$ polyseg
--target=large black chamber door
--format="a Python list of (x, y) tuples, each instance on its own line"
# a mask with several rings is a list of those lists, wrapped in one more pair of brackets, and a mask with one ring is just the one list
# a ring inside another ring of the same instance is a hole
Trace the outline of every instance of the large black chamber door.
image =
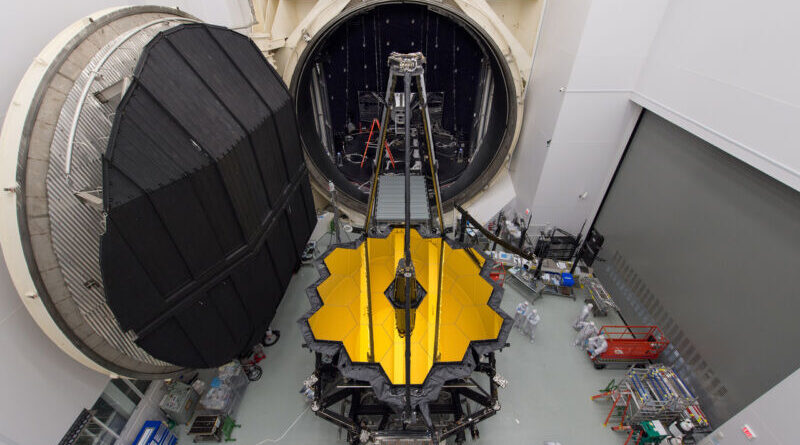
[(315, 212), (290, 96), (284, 84), (250, 39), (231, 30), (203, 24), (182, 25), (158, 34), (144, 49), (131, 84), (119, 106), (103, 162), (104, 208), (108, 218), (101, 244), (101, 264), (107, 301), (122, 329), (136, 335), (136, 343), (157, 359), (188, 368), (218, 367), (249, 349), (267, 331), (315, 223)]

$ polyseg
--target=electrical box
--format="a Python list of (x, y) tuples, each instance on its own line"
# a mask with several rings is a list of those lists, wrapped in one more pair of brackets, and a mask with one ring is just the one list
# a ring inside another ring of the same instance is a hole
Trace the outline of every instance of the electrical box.
[(160, 402), (159, 406), (168, 417), (179, 424), (188, 424), (194, 412), (199, 400), (199, 395), (192, 387), (181, 382), (175, 382), (171, 383), (167, 392)]

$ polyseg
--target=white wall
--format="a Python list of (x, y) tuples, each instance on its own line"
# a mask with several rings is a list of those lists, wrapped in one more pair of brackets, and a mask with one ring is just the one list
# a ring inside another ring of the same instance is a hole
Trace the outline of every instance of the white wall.
[(246, 0), (76, 0), (63, 1), (50, 0), (43, 2), (17, 1), (2, 1), (3, 25), (0, 29), (0, 65), (2, 69), (2, 80), (0, 80), (0, 121), (4, 119), (9, 103), (18, 83), (30, 64), (43, 47), (59, 32), (75, 21), (96, 11), (116, 6), (152, 4), (179, 8), (208, 22), (231, 27), (237, 27), (249, 24), (252, 19), (249, 7)]
[[(595, 0), (590, 3), (578, 46), (574, 52), (554, 51), (555, 61), (536, 56), (532, 90), (546, 87), (549, 101), (530, 97), (527, 119), (532, 120), (524, 130), (526, 154), (518, 157), (517, 171), (526, 173), (517, 176), (518, 207), (531, 207), (534, 225), (553, 224), (576, 234), (585, 222), (587, 229), (598, 208), (641, 109), (629, 98), (654, 38), (666, 4), (667, 0)], [(563, 31), (568, 31), (575, 38), (574, 31), (569, 27), (562, 29), (560, 19), (553, 22), (546, 21), (539, 52), (548, 55)], [(548, 68), (549, 64), (565, 65), (570, 58), (572, 62), (568, 75)], [(548, 7), (566, 8), (561, 2), (552, 2)], [(561, 100), (560, 109), (554, 109), (552, 103)], [(549, 149), (541, 142), (551, 139)]]
[[(109, 379), (75, 362), (54, 345), (40, 330), (23, 306), (12, 284), (3, 259), (0, 254), (0, 356), (2, 360), (0, 375), (2, 394), (0, 401), (0, 445), (50, 445), (58, 442), (83, 408), (92, 406)], [(20, 1), (3, 2), (3, 25), (0, 29), (0, 64), (2, 75), (0, 79), (0, 120), (4, 117), (16, 86), (32, 61), (49, 40), (71, 23), (97, 10), (119, 5), (160, 3), (169, 6), (177, 5), (186, 11), (208, 21), (234, 27), (248, 24), (250, 19), (247, 3), (236, 0), (131, 1), (127, 0), (72, 0), (42, 2)]]
[(520, 209), (532, 206), (547, 155), (546, 145), (548, 140), (552, 139), (564, 97), (558, 90), (567, 84), (575, 60), (588, 13), (592, 0), (550, 0), (546, 2), (541, 28), (525, 98), (525, 109), (520, 137), (510, 168), (513, 183), (517, 196), (516, 207)]
[[(718, 428), (714, 433), (701, 442), (701, 445), (748, 445), (752, 444), (775, 445), (792, 445), (797, 443), (798, 395), (800, 395), (800, 369), (785, 379)], [(751, 441), (744, 436), (742, 429), (746, 424), (750, 427), (757, 437)]]
[[(576, 232), (585, 220), (592, 221), (630, 134), (638, 109), (630, 101), (654, 112), (794, 188), (800, 190), (800, 125), (800, 64), (795, 46), (800, 40), (800, 30), (791, 19), (800, 15), (800, 3), (772, 0), (755, 4), (738, 0), (595, 0), (591, 2), (568, 1), (550, 2), (549, 7), (573, 14), (546, 13), (539, 50), (534, 61), (533, 84), (527, 97), (525, 124), (513, 175), (518, 208), (531, 207), (535, 224), (553, 224)], [(561, 50), (579, 36), (580, 44), (576, 51)], [(563, 86), (566, 90), (561, 99), (554, 97), (554, 90)], [(564, 78), (563, 67), (570, 67), (570, 75)], [(550, 149), (543, 148), (546, 140), (552, 139)], [(586, 24), (575, 33), (574, 24)], [(577, 197), (587, 191), (586, 200)], [(587, 18), (584, 10), (591, 3)]]
[(50, 445), (58, 442), (83, 408), (92, 406), (107, 383), (108, 377), (90, 370), (71, 359), (46, 337), (27, 312), (15, 291), (1, 255), (0, 258), (0, 355), (2, 362), (0, 369), (0, 381), (2, 385), (2, 398), (0, 402), (0, 445)]
[(676, 124), (794, 188), (800, 190), (800, 74), (800, 59), (798, 55), (800, 2), (773, 0), (756, 2), (740, 0), (672, 0), (669, 5), (645, 66), (635, 88), (634, 100)]

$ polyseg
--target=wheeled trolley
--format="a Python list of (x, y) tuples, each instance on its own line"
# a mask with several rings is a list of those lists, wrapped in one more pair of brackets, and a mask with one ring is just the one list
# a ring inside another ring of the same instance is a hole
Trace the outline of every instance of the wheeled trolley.
[(609, 312), (613, 312), (619, 309), (609, 294), (598, 279), (593, 277), (581, 277), (580, 282), (583, 288), (587, 290), (588, 296), (586, 303), (591, 302), (593, 305), (593, 314), (595, 317), (602, 316), (607, 316)]

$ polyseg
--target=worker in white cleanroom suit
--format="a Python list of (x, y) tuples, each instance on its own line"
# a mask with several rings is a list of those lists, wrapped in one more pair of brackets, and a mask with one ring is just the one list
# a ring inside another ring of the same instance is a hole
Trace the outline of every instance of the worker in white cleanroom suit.
[(577, 331), (581, 329), (580, 323), (586, 322), (593, 308), (593, 303), (587, 303), (582, 309), (580, 313), (573, 324), (573, 328)]
[(516, 310), (514, 322), (513, 326), (521, 329), (524, 324), (525, 318), (529, 311), (529, 305), (528, 301), (524, 301), (516, 306)]
[(574, 346), (579, 347), (584, 350), (586, 349), (586, 343), (589, 338), (598, 335), (599, 333), (598, 329), (593, 321), (589, 321), (587, 322), (582, 322), (581, 324), (582, 326), (580, 330), (576, 335), (573, 344)]
[(534, 340), (536, 327), (541, 320), (540, 316), (535, 308), (533, 308), (526, 318), (525, 327), (523, 331), (526, 332), (529, 337), (531, 342)]
[(679, 445), (683, 444), (685, 440), (693, 438), (693, 433), (694, 425), (690, 419), (680, 419), (673, 422), (668, 428), (670, 435), (662, 440), (658, 445)]
[(608, 347), (608, 342), (603, 334), (591, 337), (587, 341), (587, 349), (591, 354), (592, 359), (607, 351)]

